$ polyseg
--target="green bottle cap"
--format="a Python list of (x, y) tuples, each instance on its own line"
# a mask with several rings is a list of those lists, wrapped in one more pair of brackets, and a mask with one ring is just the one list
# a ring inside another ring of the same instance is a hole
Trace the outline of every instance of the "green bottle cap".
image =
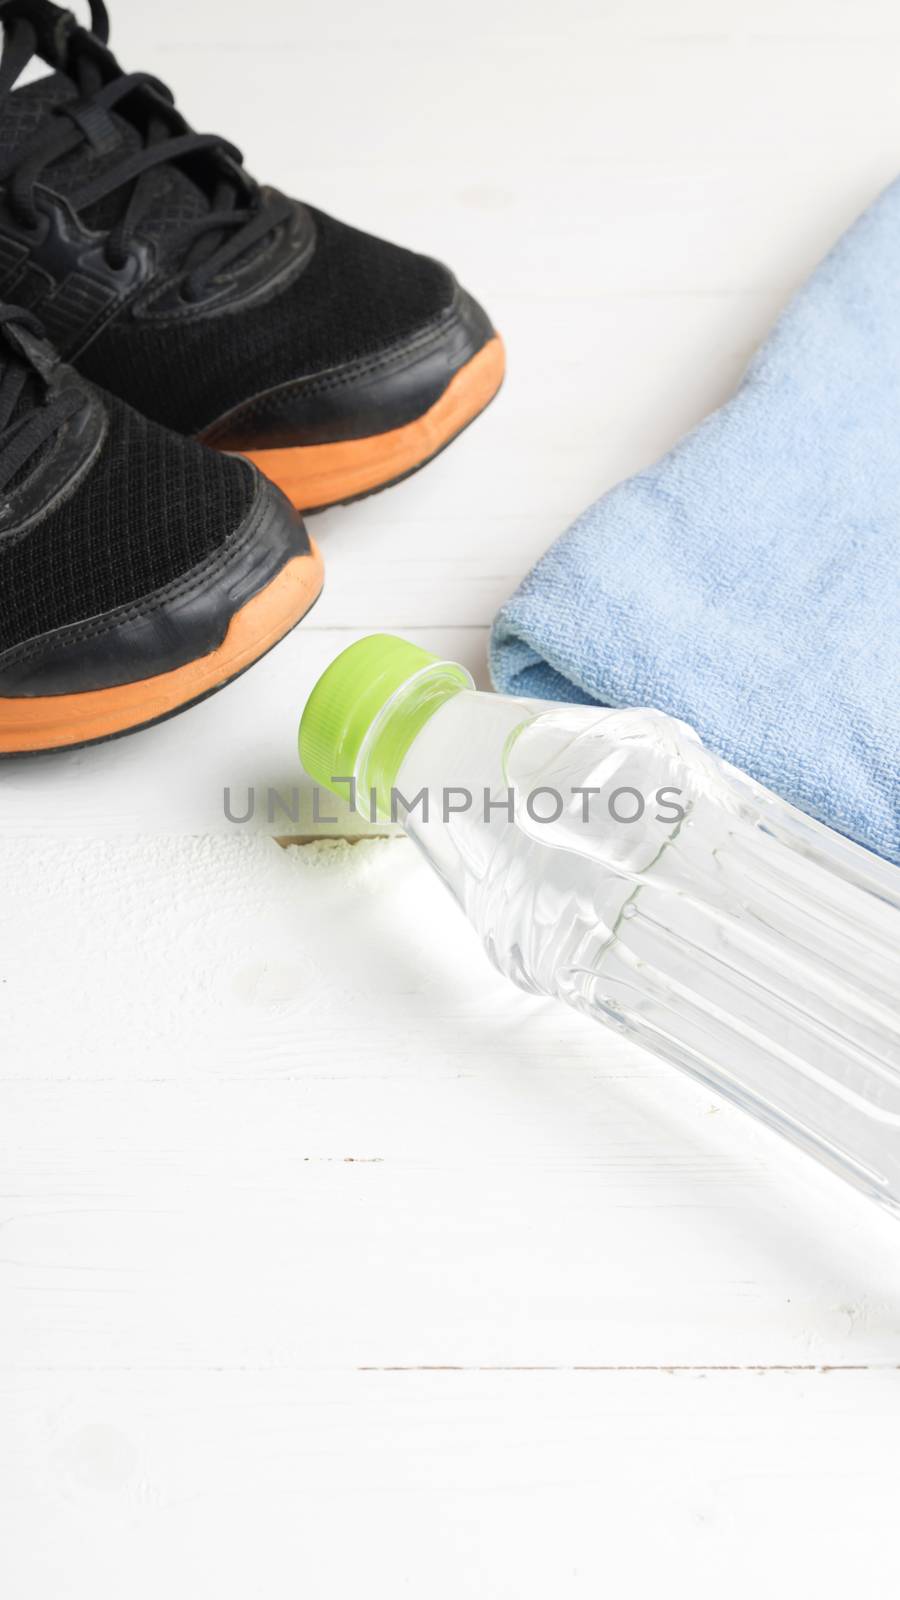
[(408, 749), (425, 722), (452, 695), (475, 686), (468, 672), (460, 665), (443, 660), (401, 638), (385, 634), (367, 636), (342, 652), (329, 666), (313, 688), (303, 713), (299, 733), (299, 749), (303, 766), (316, 783), (348, 798), (348, 779), (355, 778), (362, 808), (368, 810), (370, 790), (376, 792), (379, 814), (390, 815), (390, 792)]

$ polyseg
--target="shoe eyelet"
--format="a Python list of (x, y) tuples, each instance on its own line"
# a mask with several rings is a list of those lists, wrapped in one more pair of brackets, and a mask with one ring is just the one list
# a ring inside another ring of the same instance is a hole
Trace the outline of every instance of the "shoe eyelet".
[(15, 225), (20, 234), (29, 241), (38, 241), (47, 235), (48, 227), (48, 219), (41, 214), (37, 213), (34, 218), (26, 218), (19, 214), (14, 214)]
[(114, 260), (104, 249), (102, 253), (103, 265), (108, 273), (118, 279), (130, 274), (133, 269), (136, 259), (134, 253), (129, 250), (120, 261)]

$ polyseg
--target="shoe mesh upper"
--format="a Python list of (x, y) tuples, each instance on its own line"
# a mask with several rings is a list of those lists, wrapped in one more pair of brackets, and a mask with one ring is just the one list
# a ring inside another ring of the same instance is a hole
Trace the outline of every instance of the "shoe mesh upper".
[(137, 601), (184, 575), (214, 552), (243, 521), (253, 501), (258, 478), (248, 464), (167, 432), (110, 396), (102, 396), (110, 417), (107, 436), (96, 460), (73, 493), (24, 534), (0, 539), (0, 652), (55, 628), (87, 620), (115, 607)]
[[(79, 370), (154, 419), (185, 433), (199, 432), (224, 413), (271, 386), (353, 362), (402, 339), (439, 316), (453, 298), (454, 280), (441, 264), (314, 212), (317, 237), (313, 257), (294, 281), (270, 297), (232, 314), (186, 316), (166, 322), (133, 317), (127, 309), (114, 318), (78, 358)], [(178, 164), (167, 164), (148, 176), (153, 198), (138, 231), (154, 240), (163, 266), (177, 249), (181, 230), (210, 207), (209, 197)], [(0, 106), (0, 161), (13, 158), (61, 103), (78, 97), (73, 82), (63, 74), (56, 73), (16, 89)], [(141, 138), (124, 116), (112, 114), (122, 143), (106, 155), (85, 144), (49, 166), (42, 180), (65, 197), (123, 160), (123, 154), (141, 147)], [(48, 280), (28, 269), (10, 285), (8, 296), (40, 313)], [(117, 192), (80, 213), (85, 224), (102, 231), (110, 227), (125, 203)], [(66, 309), (64, 287), (59, 308)]]
[(199, 316), (164, 324), (123, 317), (115, 318), (79, 358), (79, 370), (125, 397), (146, 414), (184, 432), (198, 432), (233, 407), (272, 386), (348, 363), (391, 345), (439, 316), (452, 300), (455, 281), (441, 264), (356, 230), (315, 211), (316, 249), (304, 271), (278, 295), (233, 314)]

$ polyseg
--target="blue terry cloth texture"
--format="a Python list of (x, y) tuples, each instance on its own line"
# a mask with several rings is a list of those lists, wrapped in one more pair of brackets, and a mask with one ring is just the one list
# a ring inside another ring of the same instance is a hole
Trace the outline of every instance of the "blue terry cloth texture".
[(710, 747), (797, 806), (892, 861), (900, 861), (900, 179), (854, 224), (794, 298), (753, 360), (737, 394), (653, 466), (614, 488), (586, 511), (538, 563), (497, 617), (491, 643), (491, 670), (498, 690), (543, 698), (657, 707), (689, 722)]

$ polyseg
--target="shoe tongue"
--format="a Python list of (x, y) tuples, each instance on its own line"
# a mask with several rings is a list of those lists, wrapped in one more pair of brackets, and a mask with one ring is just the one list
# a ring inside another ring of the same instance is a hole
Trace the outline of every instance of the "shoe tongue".
[[(203, 190), (177, 166), (166, 164), (152, 170), (142, 178), (144, 193), (151, 197), (138, 227), (141, 234), (155, 239), (162, 260), (177, 250), (179, 232), (210, 210), (210, 200)], [(79, 99), (78, 87), (65, 74), (56, 72), (24, 85), (8, 95), (0, 108), (0, 161), (5, 165), (50, 121), (57, 106)], [(119, 165), (127, 155), (142, 148), (142, 139), (136, 128), (114, 110), (110, 115), (121, 141), (112, 151), (98, 153), (85, 141), (68, 155), (44, 168), (39, 181), (66, 198), (90, 181)], [(87, 227), (103, 231), (113, 226), (126, 207), (129, 188), (118, 190), (78, 213)]]
[(77, 98), (77, 90), (72, 81), (60, 73), (52, 73), (17, 88), (0, 102), (0, 157), (4, 166), (14, 158), (16, 151), (30, 141), (58, 105)]

